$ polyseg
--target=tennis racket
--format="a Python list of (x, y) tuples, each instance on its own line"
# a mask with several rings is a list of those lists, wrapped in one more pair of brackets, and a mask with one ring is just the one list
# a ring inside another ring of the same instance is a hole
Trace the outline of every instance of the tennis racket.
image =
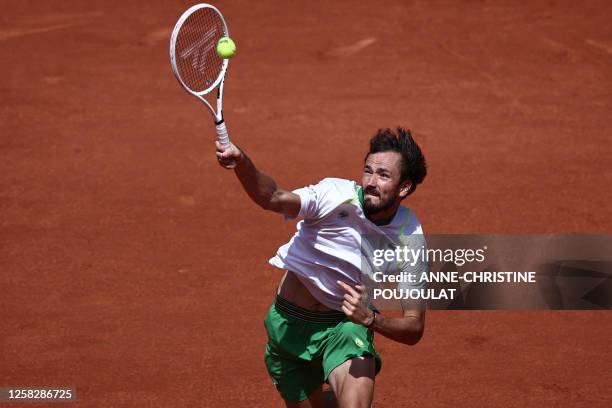
[[(173, 72), (178, 81), (184, 89), (205, 103), (214, 117), (218, 140), (225, 150), (231, 145), (227, 129), (223, 119), (222, 106), (224, 80), (227, 70), (229, 61), (220, 57), (216, 51), (218, 40), (222, 37), (229, 36), (226, 22), (218, 9), (209, 4), (197, 4), (185, 11), (180, 17), (174, 27), (170, 41), (170, 59)], [(210, 94), (217, 88), (216, 111), (210, 102), (206, 100), (205, 96)]]

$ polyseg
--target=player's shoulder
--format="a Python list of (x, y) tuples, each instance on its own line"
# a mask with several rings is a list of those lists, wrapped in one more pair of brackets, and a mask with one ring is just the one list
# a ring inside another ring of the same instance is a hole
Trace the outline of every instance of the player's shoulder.
[(321, 180), (316, 186), (320, 189), (332, 193), (335, 195), (343, 197), (351, 197), (355, 195), (357, 190), (357, 185), (355, 181), (339, 178), (329, 177)]
[(339, 178), (332, 177), (328, 177), (323, 179), (319, 182), (319, 184), (328, 186), (332, 186), (338, 188), (346, 188), (351, 187), (354, 189), (356, 184), (355, 181)]
[(357, 199), (356, 183), (352, 181), (339, 178), (323, 178), (318, 183), (299, 189), (293, 191), (300, 196), (301, 204), (300, 217), (312, 220), (318, 220), (327, 216), (344, 203), (353, 201)]

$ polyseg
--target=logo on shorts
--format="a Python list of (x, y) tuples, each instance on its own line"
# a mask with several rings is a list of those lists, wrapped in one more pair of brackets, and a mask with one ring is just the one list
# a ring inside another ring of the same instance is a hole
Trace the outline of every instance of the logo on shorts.
[(359, 338), (357, 336), (354, 340), (354, 341), (357, 346), (357, 347), (361, 348), (365, 346), (364, 342)]
[(347, 211), (341, 211), (339, 214), (339, 218), (345, 218), (349, 216), (347, 215), (349, 215)]

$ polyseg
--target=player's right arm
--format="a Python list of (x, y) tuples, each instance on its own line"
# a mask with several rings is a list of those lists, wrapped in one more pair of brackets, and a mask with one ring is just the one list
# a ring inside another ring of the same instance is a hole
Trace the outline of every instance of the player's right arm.
[(300, 196), (290, 191), (285, 190), (279, 187), (271, 177), (258, 170), (249, 157), (240, 149), (231, 143), (229, 149), (225, 149), (216, 141), (217, 151), (216, 155), (220, 165), (227, 169), (234, 169), (238, 179), (249, 196), (254, 202), (264, 209), (283, 214), (288, 217), (293, 218), (299, 214), (301, 206), (301, 201)]

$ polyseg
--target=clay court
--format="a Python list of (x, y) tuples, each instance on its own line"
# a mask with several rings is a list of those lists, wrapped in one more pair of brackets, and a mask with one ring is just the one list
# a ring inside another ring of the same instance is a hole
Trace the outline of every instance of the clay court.
[[(207, 110), (179, 87), (169, 67), (168, 38), (177, 17), (193, 2), (87, 1), (7, 1), (3, 2), (0, 31), (0, 212), (0, 386), (74, 386), (79, 402), (56, 406), (101, 407), (276, 407), (283, 406), (262, 364), (265, 333), (262, 323), (281, 273), (266, 262), (295, 229), (295, 223), (259, 209), (242, 191), (233, 173), (219, 168), (214, 156), (214, 126)], [(536, 1), (353, 2), (328, 2), (218, 1), (239, 48), (225, 83), (224, 113), (231, 136), (262, 169), (289, 190), (332, 176), (359, 180), (368, 138), (380, 127), (408, 126), (422, 145), (430, 167), (427, 180), (408, 201), (429, 233), (522, 233), (609, 234), (612, 229), (611, 113), (612, 101), (612, 7), (609, 2)], [(384, 366), (376, 384), (375, 407), (612, 407), (610, 388), (612, 317), (609, 311), (436, 311), (428, 312), (425, 337), (413, 348), (376, 337)]]

